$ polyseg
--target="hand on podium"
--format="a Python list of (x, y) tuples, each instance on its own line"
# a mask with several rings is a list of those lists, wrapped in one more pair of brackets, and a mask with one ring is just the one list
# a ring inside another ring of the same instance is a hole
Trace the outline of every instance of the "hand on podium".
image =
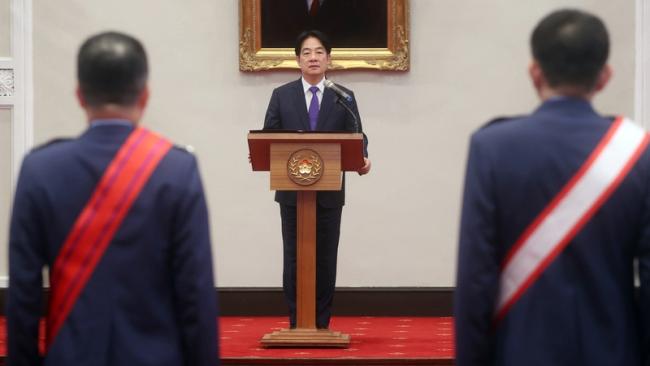
[(364, 175), (368, 173), (370, 171), (371, 167), (371, 161), (367, 158), (364, 157), (364, 161), (365, 165), (357, 171), (359, 175)]

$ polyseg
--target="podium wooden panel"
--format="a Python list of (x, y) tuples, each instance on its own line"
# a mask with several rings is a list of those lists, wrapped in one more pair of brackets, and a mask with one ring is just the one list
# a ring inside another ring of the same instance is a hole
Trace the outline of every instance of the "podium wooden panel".
[[(339, 133), (251, 131), (248, 136), (248, 141), (252, 167), (254, 171), (271, 171), (271, 190), (297, 191), (297, 292), (296, 296), (297, 308), (296, 329), (285, 329), (268, 334), (262, 338), (261, 343), (264, 347), (348, 347), (350, 342), (349, 335), (327, 329), (316, 329), (316, 191), (341, 190), (342, 171), (348, 170), (353, 171), (359, 170), (363, 165), (363, 135), (356, 133)], [(314, 171), (318, 171), (318, 179), (312, 183)]]
[[(341, 190), (341, 166), (340, 162), (341, 148), (340, 144), (324, 143), (302, 144), (296, 143), (275, 143), (270, 145), (270, 157), (271, 163), (270, 172), (270, 178), (271, 190), (292, 191), (299, 189), (302, 191), (310, 191)], [(312, 150), (317, 152), (325, 162), (324, 170), (322, 178), (312, 185), (306, 186), (297, 186), (294, 182), (287, 178), (287, 162), (293, 153), (302, 150)]]

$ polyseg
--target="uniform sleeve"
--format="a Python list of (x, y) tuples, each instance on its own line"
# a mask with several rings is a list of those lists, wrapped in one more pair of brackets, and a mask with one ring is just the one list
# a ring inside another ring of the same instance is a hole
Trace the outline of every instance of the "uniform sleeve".
[(42, 220), (38, 210), (36, 193), (36, 182), (29, 172), (28, 164), (24, 163), (20, 173), (15, 195), (10, 225), (9, 244), (9, 284), (7, 306), (6, 310), (7, 318), (8, 350), (7, 359), (8, 365), (15, 366), (40, 365), (41, 361), (38, 350), (38, 341), (39, 323), (42, 312), (42, 271), (46, 262), (45, 255), (45, 246)]
[(268, 105), (265, 117), (263, 129), (281, 129), (283, 128), (280, 110), (280, 103), (277, 89), (275, 89), (272, 94), (271, 98)]
[[(640, 284), (639, 293), (640, 326), (641, 342), (640, 348), (642, 352), (643, 366), (650, 366), (650, 173), (646, 182), (645, 210), (642, 225), (641, 238), (638, 247), (638, 267)], [(644, 157), (646, 168), (650, 168), (650, 160), (647, 152)]]
[(219, 352), (218, 346), (217, 305), (216, 292), (214, 284), (208, 214), (205, 197), (196, 161), (193, 157), (189, 172), (182, 177), (186, 182), (186, 190), (180, 198), (180, 202), (173, 225), (174, 251), (172, 261), (172, 270), (177, 306), (178, 317), (180, 322), (185, 356), (185, 365), (190, 366), (217, 365)]
[(457, 365), (460, 366), (492, 364), (493, 350), (491, 327), (495, 301), (498, 288), (499, 268), (496, 247), (496, 207), (489, 160), (474, 135), (471, 141), (465, 181), (461, 218), (456, 287), (454, 298), (454, 316)]

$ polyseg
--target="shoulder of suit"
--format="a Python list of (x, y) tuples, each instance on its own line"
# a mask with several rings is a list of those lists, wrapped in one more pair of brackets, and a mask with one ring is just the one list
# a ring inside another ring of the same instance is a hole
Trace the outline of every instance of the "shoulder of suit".
[(297, 87), (300, 87), (302, 90), (302, 84), (301, 79), (297, 79), (297, 80), (292, 81), (279, 86), (275, 88), (275, 90), (279, 90), (290, 89)]
[(31, 149), (31, 152), (35, 152), (43, 150), (47, 148), (56, 146), (62, 144), (60, 143), (68, 142), (73, 140), (73, 138), (55, 138), (44, 143), (37, 145)]
[(519, 115), (521, 116), (501, 116), (493, 119), (484, 124), (480, 129), (483, 129), (491, 127), (497, 125), (499, 125), (505, 122), (519, 120), (526, 116), (522, 115)]

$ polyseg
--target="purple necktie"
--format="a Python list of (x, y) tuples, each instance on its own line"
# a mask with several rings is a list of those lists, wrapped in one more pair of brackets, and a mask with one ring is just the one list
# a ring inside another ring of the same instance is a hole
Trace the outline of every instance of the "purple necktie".
[(319, 108), (319, 104), (317, 94), (320, 88), (313, 86), (308, 89), (312, 94), (312, 98), (310, 103), (308, 112), (310, 121), (311, 130), (316, 130), (317, 121), (318, 121)]

